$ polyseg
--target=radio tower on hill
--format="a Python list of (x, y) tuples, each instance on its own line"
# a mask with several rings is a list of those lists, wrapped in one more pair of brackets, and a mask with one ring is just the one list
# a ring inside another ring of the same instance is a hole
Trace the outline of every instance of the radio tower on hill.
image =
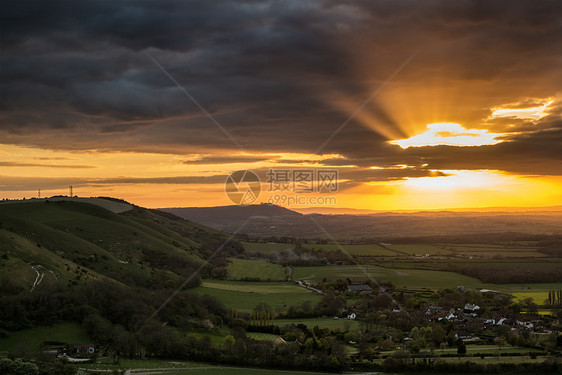
[(71, 186), (69, 186), (69, 191), (70, 195), (68, 196), (73, 197), (73, 187)]

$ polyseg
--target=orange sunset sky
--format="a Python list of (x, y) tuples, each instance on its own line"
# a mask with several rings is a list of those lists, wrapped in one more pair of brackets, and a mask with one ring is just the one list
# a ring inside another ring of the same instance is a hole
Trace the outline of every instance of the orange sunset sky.
[(268, 1), (255, 3), (202, 1), (179, 3), (70, 3), (26, 2), (1, 5), (0, 198), (26, 198), (67, 194), (70, 184), (78, 196), (115, 196), (146, 207), (210, 206), (232, 204), (224, 192), (225, 179), (233, 171), (251, 169), (262, 179), (262, 193), (255, 203), (266, 202), (276, 192), (268, 191), (268, 170), (338, 170), (338, 192), (297, 193), (302, 196), (333, 196), (337, 199), (331, 206), (379, 210), (547, 206), (562, 205), (562, 27), (560, 2), (515, 1), (339, 2)]

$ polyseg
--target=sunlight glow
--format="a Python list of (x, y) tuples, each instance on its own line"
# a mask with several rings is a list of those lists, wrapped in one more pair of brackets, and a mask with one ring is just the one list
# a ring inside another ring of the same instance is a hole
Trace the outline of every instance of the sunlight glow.
[(554, 102), (550, 99), (546, 99), (541, 101), (544, 104), (537, 106), (529, 107), (525, 108), (523, 103), (518, 103), (508, 104), (503, 106), (492, 108), (492, 113), (490, 118), (505, 117), (510, 117), (522, 119), (530, 119), (536, 121), (547, 115), (546, 111), (549, 106)]
[(435, 172), (441, 172), (446, 174), (446, 176), (412, 178), (408, 178), (400, 183), (405, 186), (418, 189), (438, 191), (458, 189), (464, 189), (479, 188), (497, 185), (504, 183), (513, 181), (515, 177), (508, 176), (501, 174), (496, 171), (484, 170), (440, 170)]
[(485, 130), (471, 129), (467, 129), (456, 123), (435, 123), (427, 125), (428, 130), (422, 133), (406, 139), (390, 141), (389, 143), (397, 145), (405, 149), (409, 147), (438, 146), (438, 145), (459, 146), (471, 146), (494, 145), (503, 141), (497, 140), (496, 137), (504, 135), (499, 133), (492, 133)]

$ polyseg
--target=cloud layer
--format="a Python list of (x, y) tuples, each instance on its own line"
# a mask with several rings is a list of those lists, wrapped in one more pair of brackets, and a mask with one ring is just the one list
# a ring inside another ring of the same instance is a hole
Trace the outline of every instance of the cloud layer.
[[(562, 56), (562, 3), (558, 1), (369, 1), (271, 1), (256, 2), (170, 1), (2, 2), (0, 16), (1, 34), (0, 143), (64, 150), (99, 150), (208, 155), (197, 159), (186, 159), (186, 165), (263, 161), (259, 153), (313, 153), (408, 57), (415, 56), (322, 151), (341, 156), (320, 162), (328, 166), (355, 165), (359, 167), (349, 175), (355, 182), (427, 175), (431, 169), (495, 169), (517, 174), (562, 175), (562, 101), (560, 60)], [(387, 141), (413, 137), (433, 122), (455, 122), (472, 131), (502, 133), (501, 143), (474, 147), (431, 146), (403, 149)], [(231, 157), (240, 150), (146, 56), (152, 56), (254, 156)], [(541, 117), (491, 116), (494, 109), (517, 103), (523, 108), (544, 104), (548, 97), (552, 102)], [(414, 166), (413, 170), (392, 168), (399, 164)]]

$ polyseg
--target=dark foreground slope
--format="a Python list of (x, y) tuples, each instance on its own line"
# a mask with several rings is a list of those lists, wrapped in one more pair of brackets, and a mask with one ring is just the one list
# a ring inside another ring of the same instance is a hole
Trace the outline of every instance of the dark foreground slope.
[[(35, 289), (51, 284), (75, 285), (92, 280), (111, 280), (125, 285), (154, 289), (175, 287), (187, 276), (191, 275), (216, 248), (226, 239), (225, 234), (167, 213), (136, 207), (118, 214), (98, 206), (81, 202), (46, 201), (6, 204), (0, 204), (0, 283), (4, 293)], [(240, 244), (233, 242), (227, 245), (223, 252), (239, 252), (243, 249)], [(194, 277), (193, 283), (197, 283), (199, 279)]]

